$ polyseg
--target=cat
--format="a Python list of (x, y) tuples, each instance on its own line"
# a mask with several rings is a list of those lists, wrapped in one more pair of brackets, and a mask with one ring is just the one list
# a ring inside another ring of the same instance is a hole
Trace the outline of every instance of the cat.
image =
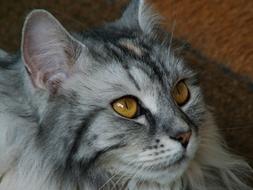
[(253, 190), (242, 179), (252, 172), (249, 165), (239, 157), (228, 152), (211, 114), (204, 102), (196, 73), (190, 69), (183, 57), (176, 55), (171, 45), (172, 37), (160, 28), (158, 18), (144, 0), (133, 0), (126, 9), (121, 18), (116, 21), (80, 34), (67, 32), (55, 17), (45, 10), (34, 10), (27, 17), (23, 27), (21, 47), (21, 53), (16, 55), (2, 53), (0, 59), (0, 190), (111, 190), (116, 189), (145, 190)]

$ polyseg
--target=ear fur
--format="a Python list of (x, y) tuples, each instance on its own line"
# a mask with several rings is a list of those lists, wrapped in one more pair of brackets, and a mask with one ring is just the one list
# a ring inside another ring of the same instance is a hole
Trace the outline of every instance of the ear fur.
[(75, 61), (78, 56), (77, 52), (81, 52), (77, 50), (83, 46), (69, 34), (57, 20), (48, 12), (44, 10), (33, 10), (27, 17), (24, 26), (23, 26), (21, 50), (23, 61), (27, 69), (33, 84), (37, 88), (49, 90), (52, 93), (56, 93), (62, 82), (64, 82), (69, 76), (73, 68)]
[(146, 0), (132, 0), (124, 12), (120, 20), (119, 20), (121, 24), (130, 28), (140, 29), (145, 33), (149, 33), (147, 34), (153, 33), (153, 31), (157, 26), (159, 23), (160, 17), (156, 14), (154, 14), (151, 7), (146, 2)]

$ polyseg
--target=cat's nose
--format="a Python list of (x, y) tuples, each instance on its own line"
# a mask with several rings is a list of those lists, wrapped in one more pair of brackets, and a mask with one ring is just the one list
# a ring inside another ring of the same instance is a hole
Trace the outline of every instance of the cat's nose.
[(173, 139), (180, 142), (184, 148), (187, 148), (187, 146), (190, 140), (192, 133), (191, 131), (186, 131), (188, 132), (182, 132), (178, 134), (174, 137), (170, 137)]

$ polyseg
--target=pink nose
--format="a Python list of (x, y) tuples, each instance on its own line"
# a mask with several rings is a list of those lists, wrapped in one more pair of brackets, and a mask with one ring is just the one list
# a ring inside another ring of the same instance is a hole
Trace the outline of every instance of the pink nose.
[(190, 140), (192, 133), (191, 131), (186, 131), (188, 132), (184, 132), (177, 135), (174, 139), (180, 142), (184, 148), (186, 148)]

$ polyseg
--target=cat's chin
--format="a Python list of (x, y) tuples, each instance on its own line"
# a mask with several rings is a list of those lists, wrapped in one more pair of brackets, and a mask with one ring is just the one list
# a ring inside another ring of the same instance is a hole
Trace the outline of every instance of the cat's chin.
[[(184, 156), (184, 157), (180, 158), (173, 163), (172, 163), (168, 165), (164, 164), (164, 165), (161, 164), (156, 166), (156, 165), (149, 167), (137, 169), (133, 167), (129, 167), (129, 166), (122, 170), (121, 171), (119, 176), (121, 179), (123, 175), (126, 177), (128, 182), (134, 183), (134, 182), (138, 183), (136, 184), (138, 187), (138, 184), (154, 185), (169, 186), (167, 185), (173, 183), (176, 181), (181, 178), (185, 171), (186, 171), (189, 164), (190, 160), (189, 158)], [(109, 172), (113, 177), (115, 174), (115, 167), (113, 170), (114, 172)]]
[(167, 165), (156, 167), (155, 166), (146, 170), (144, 169), (140, 176), (136, 176), (136, 178), (142, 179), (140, 180), (147, 181), (157, 183), (163, 185), (170, 183), (180, 178), (186, 170), (189, 164), (189, 159), (184, 157), (182, 158), (181, 158), (174, 163), (170, 165), (166, 166)]
[(140, 172), (139, 176), (136, 176), (137, 179), (141, 179), (144, 181), (146, 181), (158, 183), (162, 185), (170, 183), (175, 181), (183, 176), (190, 164), (191, 160), (193, 160), (195, 156), (197, 150), (198, 144), (196, 137), (194, 137), (189, 144), (189, 145), (186, 151), (179, 156), (178, 157), (178, 158), (168, 164), (164, 163), (159, 163), (155, 165), (151, 165), (145, 169), (144, 167), (143, 172)]
[(103, 168), (107, 171), (112, 175), (118, 175), (122, 178), (124, 176), (130, 181), (138, 181), (138, 183), (149, 184), (158, 184), (162, 186), (166, 186), (177, 181), (183, 176), (195, 155), (198, 146), (198, 142), (195, 136), (191, 140), (186, 151), (180, 151), (176, 154), (173, 155), (174, 159), (167, 160), (163, 160), (163, 162), (152, 162), (144, 164), (140, 163), (139, 165), (122, 161), (119, 162), (115, 161), (109, 167)]

